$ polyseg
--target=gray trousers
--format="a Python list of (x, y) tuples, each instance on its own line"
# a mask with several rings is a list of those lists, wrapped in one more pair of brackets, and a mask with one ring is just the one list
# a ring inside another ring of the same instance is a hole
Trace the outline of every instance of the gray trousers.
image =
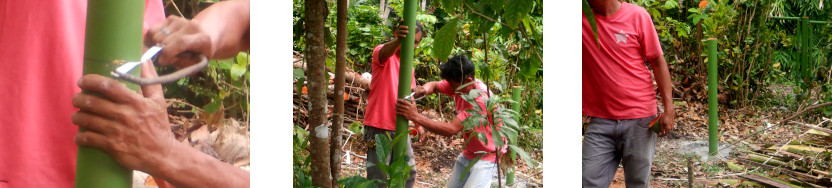
[(584, 188), (609, 187), (620, 162), (623, 167), (626, 187), (633, 188), (648, 187), (657, 134), (648, 129), (650, 123), (657, 115), (637, 119), (615, 120), (592, 117), (584, 135), (582, 150), (582, 184)]
[[(390, 131), (370, 126), (364, 126), (364, 139), (367, 144), (367, 164), (373, 163), (378, 165), (379, 161), (376, 152), (375, 135), (380, 134), (385, 136), (389, 133), (391, 139), (396, 137), (395, 131)], [(387, 176), (381, 169), (375, 166), (367, 166), (366, 168), (367, 178), (371, 180), (376, 179), (382, 181), (376, 183), (379, 188), (386, 188)], [(415, 165), (415, 160), (411, 144), (411, 140), (409, 138), (404, 138), (407, 142), (407, 147), (406, 154), (410, 159), (408, 162), (409, 165)], [(412, 188), (415, 182), (416, 172), (416, 167), (410, 169), (410, 175), (405, 184), (405, 188)], [(388, 165), (391, 164), (392, 150), (388, 153), (386, 161)]]

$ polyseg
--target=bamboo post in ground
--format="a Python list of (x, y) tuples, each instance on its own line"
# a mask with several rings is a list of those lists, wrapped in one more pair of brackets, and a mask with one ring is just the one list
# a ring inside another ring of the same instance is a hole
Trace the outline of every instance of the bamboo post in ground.
[(337, 182), (340, 178), (341, 164), (341, 149), (342, 137), (344, 117), (344, 103), (345, 83), (346, 61), (346, 46), (347, 28), (346, 24), (347, 20), (347, 0), (337, 0), (337, 25), (336, 48), (336, 64), (334, 92), (337, 95), (334, 98), (334, 103), (335, 113), (332, 119), (332, 129), (330, 149), (330, 155), (332, 180), (332, 184), (335, 188), (338, 186)]
[(708, 110), (709, 118), (708, 122), (709, 126), (709, 155), (715, 155), (717, 151), (718, 145), (718, 105), (717, 94), (718, 83), (717, 75), (718, 77), (717, 45), (717, 40), (713, 38), (709, 38), (707, 42), (708, 48), (708, 104), (709, 108)]
[[(416, 0), (404, 0), (404, 17), (403, 15), (404, 23), (408, 28), (409, 32), (406, 37), (401, 43), (400, 56), (400, 62), (401, 62), (399, 70), (398, 98), (403, 98), (411, 93), (412, 61), (413, 63), (415, 37), (416, 7), (417, 7)], [(396, 117), (396, 136), (408, 133), (408, 120), (398, 114)], [(404, 158), (407, 145), (405, 141), (395, 143), (394, 148), (393, 162), (394, 161), (399, 158)]]
[[(515, 119), (519, 124), (520, 120), (520, 114), (519, 116), (521, 105), (522, 107), (521, 98), (523, 88), (520, 86), (513, 86), (512, 89), (512, 100), (517, 102), (511, 105), (512, 110), (518, 113), (516, 117), (515, 115)], [(515, 173), (515, 168), (514, 166), (510, 166), (507, 170), (506, 175), (506, 185), (511, 185), (514, 183)], [(510, 160), (516, 160), (516, 154), (514, 151), (510, 151), (509, 155), (510, 157), (509, 161)]]
[[(88, 0), (84, 53), (83, 75), (89, 74), (110, 75), (111, 71), (124, 62), (140, 60), (142, 49), (142, 29), (144, 0)], [(75, 187), (92, 188), (128, 188), (132, 186), (132, 171), (121, 166), (109, 155), (104, 151), (94, 148), (79, 146), (77, 156), (75, 183)], [(139, 86), (135, 84), (124, 82), (131, 90), (138, 91)], [(137, 77), (141, 69), (135, 69), (129, 73)], [(83, 128), (78, 130), (84, 132)]]

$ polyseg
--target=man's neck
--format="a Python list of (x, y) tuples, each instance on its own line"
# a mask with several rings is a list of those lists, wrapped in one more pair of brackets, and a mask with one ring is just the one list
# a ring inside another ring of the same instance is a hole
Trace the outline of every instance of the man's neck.
[(617, 0), (588, 0), (588, 2), (594, 13), (605, 17), (610, 16), (617, 12), (620, 8), (622, 3)]

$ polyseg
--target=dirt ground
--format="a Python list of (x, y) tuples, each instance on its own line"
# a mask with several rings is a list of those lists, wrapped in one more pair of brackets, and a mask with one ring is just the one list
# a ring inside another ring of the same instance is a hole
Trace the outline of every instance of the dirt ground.
[[(656, 146), (656, 151), (651, 172), (651, 187), (687, 187), (688, 177), (688, 159), (694, 163), (694, 172), (695, 186), (713, 187), (717, 185), (713, 179), (742, 179), (726, 168), (722, 162), (727, 161), (737, 163), (733, 156), (737, 153), (732, 153), (728, 158), (709, 161), (703, 161), (697, 157), (685, 153), (684, 149), (680, 149), (682, 143), (697, 141), (708, 141), (707, 102), (693, 102), (677, 101), (675, 104), (677, 117), (676, 122), (676, 127), (667, 137), (659, 137)], [(775, 125), (778, 121), (787, 116), (792, 115), (793, 111), (788, 111), (783, 107), (775, 106), (766, 108), (752, 107), (741, 109), (730, 109), (720, 106), (719, 113), (719, 142), (731, 148), (746, 148), (750, 145), (781, 144), (798, 135), (796, 125)], [(619, 168), (610, 187), (625, 187), (623, 170)], [(769, 128), (757, 134), (752, 133)]]

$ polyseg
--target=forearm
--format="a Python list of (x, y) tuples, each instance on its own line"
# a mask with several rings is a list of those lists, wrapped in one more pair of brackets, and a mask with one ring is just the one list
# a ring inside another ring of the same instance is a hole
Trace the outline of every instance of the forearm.
[(425, 90), (425, 96), (430, 95), (435, 93), (435, 89), (438, 82), (434, 81), (426, 83), (422, 86)]
[(661, 101), (665, 108), (665, 112), (670, 111), (674, 109), (672, 98), (672, 85), (669, 70), (666, 62), (663, 56), (661, 56), (650, 62), (652, 66), (655, 77), (661, 97)]
[(461, 127), (457, 127), (450, 123), (441, 122), (432, 120), (420, 114), (410, 120), (417, 124), (421, 125), (421, 126), (429, 131), (440, 135), (449, 137), (454, 135), (460, 131), (461, 131)]
[(249, 50), (250, 9), (248, 0), (238, 0), (234, 1), (227, 1), (219, 2), (209, 7), (195, 16), (192, 20), (198, 23), (203, 31), (207, 33), (211, 39), (212, 47), (213, 52), (209, 58), (217, 59), (221, 59), (233, 57), (240, 51)]
[(379, 52), (379, 58), (382, 59), (386, 59), (393, 55), (400, 47), (401, 44), (399, 39), (393, 39), (393, 40), (386, 43), (382, 47)]
[(184, 144), (177, 144), (172, 150), (173, 152), (160, 161), (157, 172), (148, 172), (154, 176), (163, 179), (178, 187), (249, 187), (249, 181), (250, 173), (244, 170), (222, 162), (210, 156), (191, 148)]

